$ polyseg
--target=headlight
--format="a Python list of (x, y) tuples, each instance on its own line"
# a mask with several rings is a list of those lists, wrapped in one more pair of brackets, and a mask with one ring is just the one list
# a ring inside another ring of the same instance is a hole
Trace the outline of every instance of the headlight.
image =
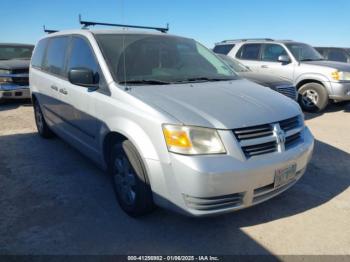
[(332, 78), (337, 81), (350, 81), (350, 72), (349, 72), (336, 71), (332, 72)]
[(222, 154), (226, 152), (220, 137), (218, 133), (215, 129), (196, 127), (185, 126), (177, 125), (167, 125), (163, 125), (163, 132), (165, 139), (169, 152), (170, 152), (188, 155), (213, 154)]
[(10, 72), (11, 71), (7, 70), (0, 69), (0, 84), (3, 83), (13, 82), (11, 81), (13, 80), (9, 77), (7, 77), (8, 74), (9, 76)]

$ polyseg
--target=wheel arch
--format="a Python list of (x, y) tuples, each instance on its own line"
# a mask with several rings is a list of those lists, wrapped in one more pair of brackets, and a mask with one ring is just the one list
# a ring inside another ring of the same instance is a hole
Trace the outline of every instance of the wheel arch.
[[(137, 150), (140, 155), (143, 159), (149, 159), (158, 160), (160, 159), (158, 150), (156, 149), (156, 145), (159, 144), (159, 141), (154, 141), (154, 138), (151, 138), (143, 128), (136, 123), (127, 119), (123, 118), (119, 118), (112, 121), (113, 123), (117, 123), (117, 126), (110, 126), (104, 125), (101, 129), (101, 139), (100, 143), (103, 155), (104, 164), (108, 164), (108, 157), (111, 151), (112, 145), (116, 143), (120, 143), (128, 139), (134, 146)], [(159, 134), (161, 134), (161, 128)]]

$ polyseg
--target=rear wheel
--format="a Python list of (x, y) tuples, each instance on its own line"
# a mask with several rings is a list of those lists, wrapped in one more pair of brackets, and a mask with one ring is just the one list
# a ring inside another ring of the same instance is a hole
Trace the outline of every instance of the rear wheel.
[(114, 145), (111, 153), (110, 170), (114, 187), (118, 201), (122, 209), (129, 215), (133, 217), (137, 217), (151, 212), (154, 207), (152, 193), (144, 166), (141, 158), (137, 150), (130, 141), (126, 140), (121, 143)]
[(302, 108), (306, 111), (311, 112), (319, 112), (325, 109), (328, 104), (328, 94), (325, 88), (325, 87), (320, 84), (316, 83), (307, 83), (300, 87), (298, 91), (299, 95), (299, 103)]
[(46, 122), (39, 103), (36, 99), (33, 104), (34, 109), (34, 113), (35, 119), (36, 124), (39, 135), (43, 137), (44, 138), (50, 138), (54, 136), (54, 134), (48, 126)]

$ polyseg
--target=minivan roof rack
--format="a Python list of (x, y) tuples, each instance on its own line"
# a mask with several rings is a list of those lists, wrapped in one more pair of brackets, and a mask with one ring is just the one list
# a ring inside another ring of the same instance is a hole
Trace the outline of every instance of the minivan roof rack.
[(47, 29), (44, 24), (43, 28), (44, 32), (49, 34), (58, 32), (58, 30), (55, 30)]
[(274, 39), (268, 38), (248, 38), (244, 39), (237, 39), (227, 40), (223, 40), (222, 43), (226, 42), (237, 41), (237, 42), (240, 41), (244, 42), (247, 41), (274, 41)]
[(107, 26), (124, 27), (132, 28), (147, 29), (151, 29), (159, 31), (163, 33), (166, 33), (169, 29), (169, 23), (165, 28), (157, 27), (142, 26), (134, 25), (115, 24), (110, 23), (98, 22), (88, 21), (84, 21), (81, 19), (81, 15), (79, 15), (79, 23), (84, 26), (81, 28), (86, 29), (90, 26), (101, 25)]

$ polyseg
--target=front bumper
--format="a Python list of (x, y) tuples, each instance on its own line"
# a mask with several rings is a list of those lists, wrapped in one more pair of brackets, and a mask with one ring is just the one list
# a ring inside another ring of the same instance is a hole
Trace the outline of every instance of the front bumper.
[[(284, 152), (267, 154), (256, 158), (243, 161), (231, 155), (199, 156), (192, 157), (174, 154), (171, 154), (171, 160), (169, 164), (161, 163), (158, 171), (163, 174), (162, 180), (165, 191), (154, 194), (155, 203), (193, 216), (203, 216), (219, 214), (233, 211), (249, 207), (267, 200), (281, 193), (296, 183), (305, 172), (307, 165), (311, 158), (314, 142), (313, 138), (309, 130), (306, 127), (303, 132), (303, 142), (292, 148)], [(274, 188), (274, 181), (275, 171), (295, 163), (297, 167), (297, 174), (294, 180), (283, 186), (278, 188)], [(158, 179), (155, 188), (159, 190), (160, 183)], [(155, 161), (151, 161), (154, 169), (156, 165)]]
[(332, 90), (332, 92), (329, 97), (332, 99), (339, 101), (345, 101), (350, 100), (350, 82), (331, 82)]
[(0, 99), (28, 99), (31, 97), (30, 92), (29, 86), (23, 86), (12, 84), (0, 84)]

